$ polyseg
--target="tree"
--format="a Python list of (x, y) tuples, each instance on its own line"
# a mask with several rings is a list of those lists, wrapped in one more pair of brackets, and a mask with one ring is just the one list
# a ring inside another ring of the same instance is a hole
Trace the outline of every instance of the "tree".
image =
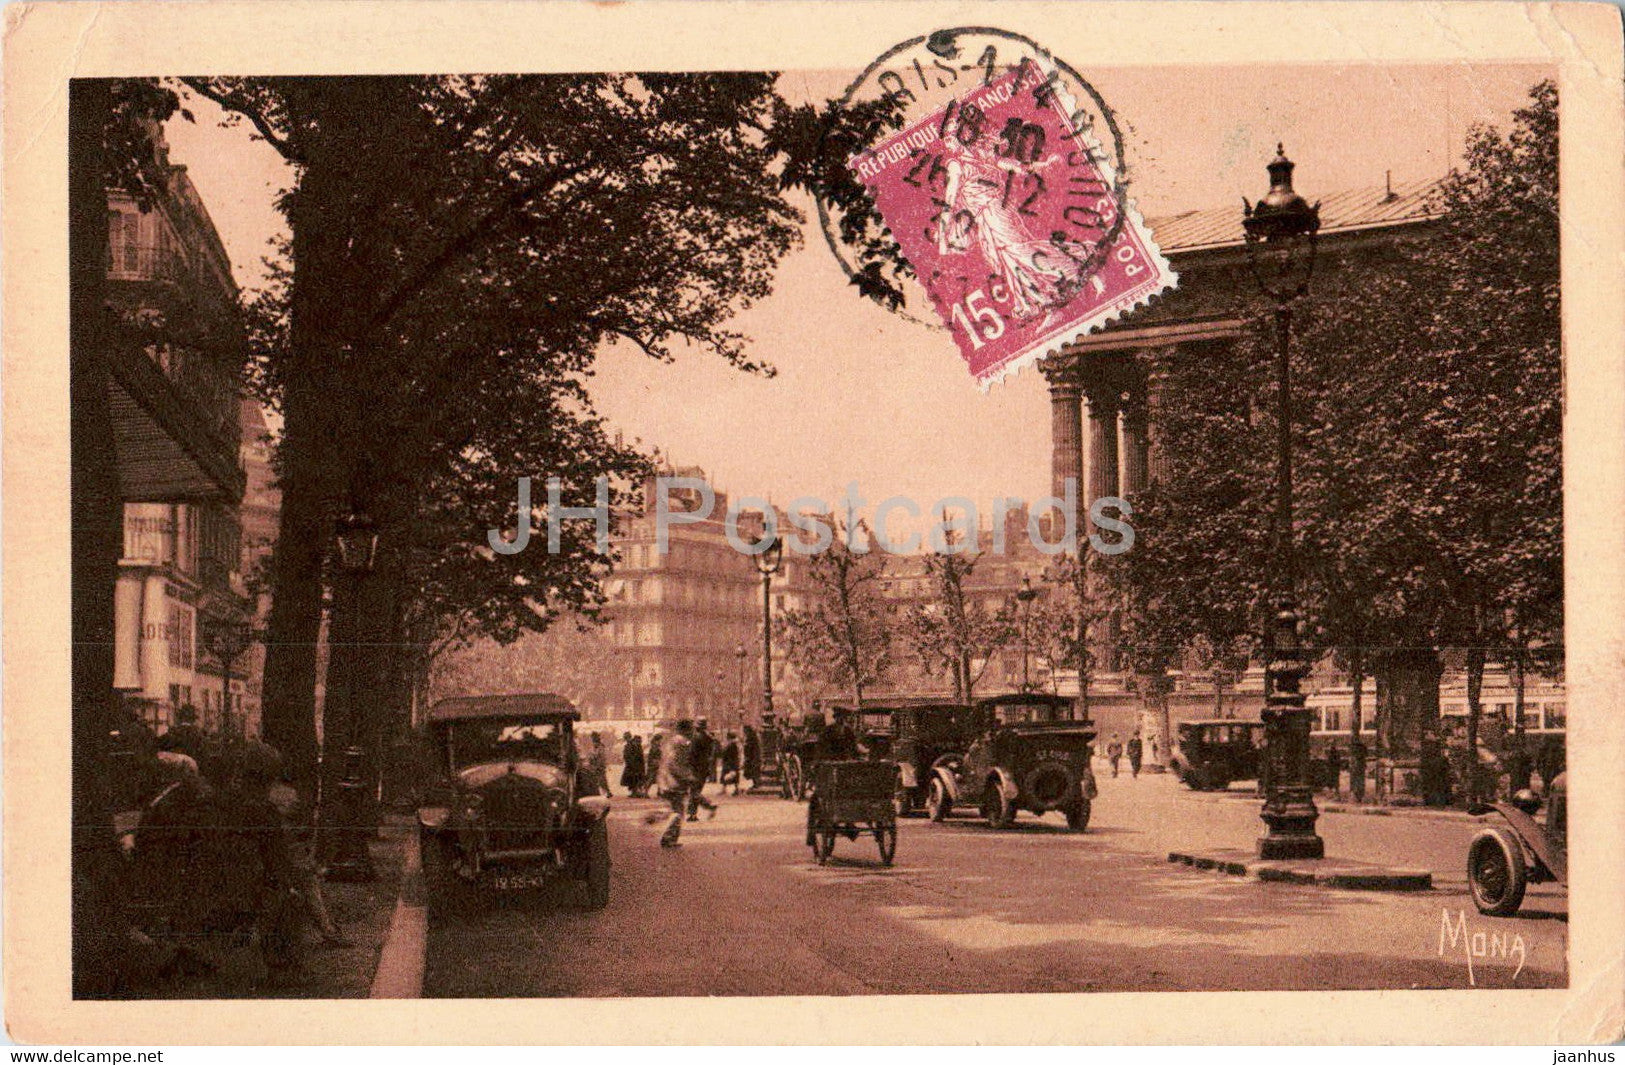
[(430, 685), (433, 699), (459, 695), (498, 694), (523, 691), (545, 691), (563, 695), (579, 707), (587, 708), (623, 696), (631, 676), (629, 664), (590, 617), (562, 618), (545, 631), (527, 633), (507, 645), (486, 637), (455, 648), (439, 656), (433, 667)]
[(1087, 698), (1095, 667), (1094, 658), (1089, 646), (1089, 631), (1104, 615), (1088, 595), (1086, 574), (1081, 570), (1075, 557), (1066, 556), (1043, 573), (1044, 588), (1035, 603), (1029, 626), (1030, 641), (1034, 652), (1050, 673), (1052, 691), (1058, 691), (1058, 672), (1070, 669), (1077, 674), (1081, 709), (1087, 714)]
[[(1506, 132), (1479, 127), (1470, 138), (1466, 167), (1444, 182), (1433, 205), (1439, 218), (1426, 233), (1354, 259), (1332, 261), (1295, 313), (1294, 358), (1297, 583), (1310, 644), (1335, 649), (1357, 675), (1375, 674), (1383, 739), (1390, 753), (1412, 753), (1437, 725), (1442, 649), (1464, 646), (1470, 675), (1481, 676), (1485, 649), (1502, 641), (1507, 606), (1534, 629), (1557, 639), (1561, 613), (1561, 377), (1556, 204), (1557, 97), (1550, 83), (1541, 83)], [(1161, 378), (1159, 428), (1165, 472), (1136, 507), (1137, 547), (1113, 565), (1127, 589), (1136, 653), (1162, 657), (1205, 643), (1216, 648), (1267, 637), (1269, 556), (1266, 521), (1274, 478), (1268, 458), (1275, 430), (1271, 405), (1257, 401), (1272, 344), (1268, 307), (1256, 307), (1243, 340), (1219, 359), (1148, 355), (1149, 369)]]
[[(460, 461), (487, 422), (534, 416), (515, 402), (514, 380), (527, 379), (551, 388), (553, 418), (583, 417), (584, 379), (601, 344), (621, 338), (664, 360), (688, 346), (713, 351), (745, 370), (764, 371), (722, 325), (731, 313), (768, 293), (773, 264), (798, 238), (799, 215), (782, 200), (762, 132), (773, 106), (772, 74), (631, 75), (402, 78), (189, 79), (187, 84), (253, 127), (297, 168), (298, 182), (282, 199), (292, 232), (284, 327), (261, 353), (260, 379), (285, 418), (279, 453), (283, 507), (274, 567), (265, 698), (266, 735), (304, 762), (311, 754), (315, 640), (320, 622), (323, 565), (332, 517), (350, 508), (415, 512), (415, 488)], [(544, 477), (561, 454), (526, 454), (522, 472)]]
[(914, 655), (928, 674), (940, 674), (945, 668), (952, 677), (956, 701), (970, 702), (975, 688), (996, 653), (1017, 636), (1017, 605), (1012, 596), (992, 610), (967, 584), (980, 557), (962, 552), (934, 552), (926, 554), (923, 561), (933, 597), (908, 609), (905, 616), (907, 638)]
[(850, 688), (856, 705), (861, 705), (865, 688), (884, 681), (892, 666), (891, 630), (888, 621), (888, 607), (881, 588), (886, 572), (886, 556), (865, 543), (869, 532), (860, 522), (854, 535), (862, 547), (852, 548), (845, 524), (831, 521), (832, 541), (828, 549), (809, 556), (805, 567), (808, 605), (783, 612), (775, 621), (776, 635), (788, 663), (802, 678), (823, 678), (831, 687)]

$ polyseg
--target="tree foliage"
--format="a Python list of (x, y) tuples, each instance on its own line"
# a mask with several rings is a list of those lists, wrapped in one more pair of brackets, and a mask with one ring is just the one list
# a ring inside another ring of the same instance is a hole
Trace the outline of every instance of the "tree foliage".
[(952, 679), (957, 700), (970, 701), (977, 683), (997, 653), (1018, 638), (1017, 603), (1010, 597), (993, 609), (968, 585), (981, 554), (956, 551), (927, 553), (923, 560), (931, 597), (906, 609), (904, 619), (905, 640), (927, 676), (939, 676), (946, 671)]
[(585, 386), (603, 344), (622, 340), (661, 360), (690, 348), (712, 352), (746, 371), (770, 372), (725, 325), (732, 314), (768, 293), (775, 263), (799, 238), (800, 215), (784, 201), (764, 131), (776, 102), (771, 74), (597, 74), (560, 76), (186, 79), (190, 89), (214, 100), (294, 164), (297, 179), (280, 202), (292, 230), (284, 286), (255, 308), (255, 379), (286, 419), (278, 456), (284, 504), (275, 566), (265, 712), (280, 741), (308, 745), (311, 680), (323, 558), (332, 517), (363, 508), (383, 524), (391, 563), (413, 566), (395, 585), (411, 594), (423, 577), (428, 591), (413, 607), (472, 614), (505, 638), (545, 623), (561, 609), (591, 608), (597, 582), (583, 537), (569, 537), (563, 557), (492, 559), (465, 546), (510, 507), (487, 493), (522, 476), (568, 475), (574, 492), (598, 474), (627, 473), (633, 458), (601, 433)]
[(806, 605), (782, 612), (775, 621), (775, 635), (790, 667), (810, 684), (815, 677), (831, 687), (851, 690), (855, 700), (861, 701), (864, 690), (885, 681), (894, 664), (889, 610), (882, 587), (886, 574), (886, 556), (880, 551), (861, 547), (868, 534), (860, 523), (855, 533), (861, 548), (853, 549), (845, 525), (832, 521), (833, 541), (828, 549), (808, 557), (805, 569), (807, 586)]
[[(1311, 644), (1376, 663), (1435, 661), (1442, 649), (1499, 642), (1508, 617), (1545, 640), (1560, 641), (1562, 556), (1560, 456), (1562, 408), (1557, 212), (1557, 96), (1544, 81), (1506, 130), (1480, 126), (1471, 132), (1465, 166), (1442, 182), (1431, 206), (1438, 218), (1424, 234), (1376, 253), (1333, 262), (1293, 314), (1296, 581)], [(1240, 343), (1228, 351), (1155, 352), (1144, 357), (1157, 392), (1161, 476), (1136, 506), (1137, 547), (1110, 567), (1128, 602), (1129, 643), (1141, 660), (1176, 660), (1195, 650), (1231, 664), (1262, 646), (1268, 634), (1274, 468), (1273, 308), (1258, 306)]]

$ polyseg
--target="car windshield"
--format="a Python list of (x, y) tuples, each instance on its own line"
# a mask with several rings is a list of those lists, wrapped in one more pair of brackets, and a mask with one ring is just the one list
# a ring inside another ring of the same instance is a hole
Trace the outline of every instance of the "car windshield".
[(1072, 720), (1071, 700), (1059, 699), (1055, 701), (996, 703), (992, 704), (992, 712), (995, 720), (1001, 724), (1012, 724), (1030, 722), (1055, 722)]
[(945, 738), (957, 736), (976, 727), (977, 716), (970, 707), (952, 707), (950, 708), (927, 708), (917, 714), (917, 734), (927, 738)]
[(509, 760), (540, 761), (562, 764), (564, 760), (564, 737), (561, 722), (517, 718), (458, 721), (450, 725), (449, 746), (450, 760), (454, 770), (481, 763)]

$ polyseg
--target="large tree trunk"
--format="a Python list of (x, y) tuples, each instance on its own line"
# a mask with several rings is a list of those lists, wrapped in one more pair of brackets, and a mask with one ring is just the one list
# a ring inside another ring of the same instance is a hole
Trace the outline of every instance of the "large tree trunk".
[(325, 460), (312, 441), (303, 399), (291, 401), (291, 392), (280, 450), (282, 501), (271, 573), (272, 601), (268, 619), (262, 701), (262, 737), (283, 753), (298, 782), (307, 787), (314, 781), (316, 757), (315, 689), (324, 592), (323, 566), (331, 524), (328, 513), (331, 506), (320, 466)]
[[(331, 373), (347, 355), (340, 326), (345, 310), (344, 250), (334, 246), (334, 237), (343, 232), (330, 216), (344, 207), (344, 160), (332, 158), (327, 137), (312, 137), (297, 190), (292, 193), (289, 208), (293, 272), (290, 290), (289, 360), (282, 391), (284, 423), (277, 457), (282, 500), (271, 574), (272, 604), (268, 619), (262, 703), (264, 738), (282, 751), (297, 779), (307, 787), (316, 779), (315, 687), (323, 598), (323, 569), (340, 489), (348, 483), (349, 449), (338, 433), (351, 425), (342, 405), (353, 400), (348, 391), (328, 386)], [(314, 81), (300, 90), (291, 87), (284, 93), (290, 107), (317, 124), (344, 120), (342, 108), (333, 106), (329, 90)]]
[(1479, 764), (1478, 755), (1482, 687), (1486, 657), (1481, 634), (1475, 633), (1474, 645), (1467, 649), (1466, 660), (1467, 705), (1466, 752), (1463, 784), (1465, 801), (1470, 809), (1479, 800), (1478, 771)]
[(1352, 683), (1350, 743), (1350, 788), (1355, 802), (1363, 802), (1365, 795), (1365, 773), (1367, 762), (1367, 751), (1362, 737), (1363, 687), (1366, 671), (1363, 648), (1350, 652), (1350, 671)]
[(1435, 744), (1439, 726), (1439, 682), (1442, 675), (1442, 665), (1436, 651), (1430, 648), (1402, 648), (1383, 652), (1373, 665), (1377, 676), (1379, 704), (1384, 720), (1385, 757), (1402, 762), (1421, 758), (1430, 740)]
[(80, 998), (117, 994), (121, 987), (126, 935), (107, 766), (115, 706), (113, 649), (115, 636), (114, 593), (122, 536), (122, 505), (109, 394), (109, 325), (105, 301), (108, 208), (105, 184), (104, 131), (110, 113), (109, 84), (106, 80), (72, 80), (69, 85), (70, 309), (69, 394), (70, 408), (71, 751), (71, 951), (73, 995)]

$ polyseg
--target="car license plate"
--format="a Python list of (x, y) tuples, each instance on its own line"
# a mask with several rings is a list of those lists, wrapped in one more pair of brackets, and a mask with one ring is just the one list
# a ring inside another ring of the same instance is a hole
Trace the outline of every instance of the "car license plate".
[(502, 891), (511, 891), (524, 890), (543, 886), (546, 881), (546, 877), (536, 874), (520, 874), (493, 875), (490, 882), (493, 888)]

